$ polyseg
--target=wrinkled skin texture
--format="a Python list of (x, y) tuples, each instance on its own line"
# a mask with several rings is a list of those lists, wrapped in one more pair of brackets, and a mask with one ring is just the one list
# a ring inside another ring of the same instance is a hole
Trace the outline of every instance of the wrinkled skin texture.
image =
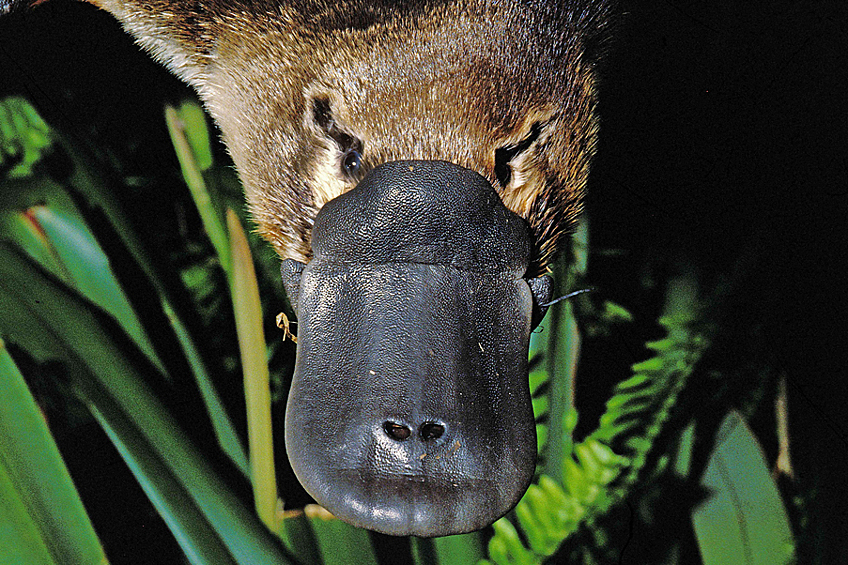
[(490, 523), (512, 508), (531, 481), (535, 465), (535, 429), (527, 381), (527, 353), (532, 320), (549, 294), (549, 278), (543, 278), (536, 297), (525, 279), (531, 248), (530, 230), (523, 220), (505, 208), (490, 183), (475, 173), (443, 161), (391, 162), (373, 170), (355, 189), (329, 202), (317, 216), (313, 233), (313, 260), (306, 266), (287, 260), (282, 274), (299, 319), (298, 356), (286, 414), (286, 440), (291, 466), (308, 492), (333, 512), (352, 523), (396, 535), (439, 536), (478, 529)]
[[(597, 134), (595, 64), (612, 22), (615, 0), (407, 0), (204, 0), (89, 0), (114, 15), (145, 49), (195, 89), (218, 126), (238, 169), (257, 228), (284, 260), (283, 274), (299, 323), (298, 366), (287, 409), (286, 439), (291, 462), (309, 492), (341, 518), (382, 532), (432, 537), (482, 528), (515, 505), (532, 475), (535, 441), (527, 388), (526, 353), (530, 328), (541, 319), (551, 284), (543, 276), (561, 238), (577, 219)], [(0, 13), (31, 4), (34, 0), (0, 0)], [(405, 189), (397, 194), (380, 192), (403, 179)], [(396, 164), (412, 160), (427, 161), (406, 172)]]

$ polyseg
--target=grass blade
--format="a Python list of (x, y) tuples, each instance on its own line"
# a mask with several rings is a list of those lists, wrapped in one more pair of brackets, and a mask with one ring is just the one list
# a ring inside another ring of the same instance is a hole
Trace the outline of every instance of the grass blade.
[[(232, 281), (232, 261), (229, 237), (201, 173), (212, 165), (212, 155), (208, 130), (202, 109), (194, 103), (185, 102), (177, 109), (171, 106), (165, 108), (166, 123), (186, 182), (207, 234), (215, 249), (220, 263), (228, 278)], [(175, 331), (180, 337), (185, 352), (193, 368), (206, 405), (222, 447), (236, 464), (249, 476), (250, 470), (243, 447), (206, 372), (201, 359), (185, 328), (168, 305), (165, 309), (173, 319)]]
[(165, 110), (166, 122), (182, 169), (184, 180), (189, 188), (202, 220), (205, 229), (217, 253), (223, 269), (229, 274), (231, 270), (231, 259), (227, 232), (219, 214), (213, 203), (198, 165), (198, 159), (186, 133), (186, 125), (181, 119), (176, 109), (168, 105)]
[(176, 336), (190, 365), (208, 414), (212, 423), (219, 444), (224, 452), (241, 472), (247, 477), (249, 473), (249, 466), (245, 450), (233, 424), (207, 371), (203, 360), (187, 329), (170, 304), (163, 299), (162, 303), (165, 314), (169, 320)]
[[(566, 301), (558, 306), (554, 306), (549, 314), (548, 328), (556, 329), (548, 332), (549, 340), (547, 348), (548, 371), (551, 376), (549, 396), (549, 417), (548, 436), (544, 447), (542, 472), (558, 481), (562, 480), (562, 463), (570, 437), (565, 437), (563, 424), (568, 413), (574, 411), (574, 400), (577, 365), (581, 344), (581, 338), (571, 301)], [(561, 294), (571, 292), (578, 279), (586, 274), (588, 257), (588, 224), (582, 221), (573, 237), (572, 249), (573, 263), (568, 266), (564, 260), (557, 261), (555, 278), (563, 283), (559, 290)]]
[(196, 102), (186, 100), (181, 103), (179, 107), (174, 110), (181, 124), (180, 130), (184, 133), (199, 172), (205, 172), (213, 165), (213, 159), (209, 132), (204, 111)]
[(249, 454), (254, 501), (258, 515), (271, 531), (277, 531), (277, 491), (274, 459), (270, 388), (261, 306), (253, 262), (245, 233), (235, 213), (227, 209), (227, 222), (230, 234), (232, 265), (231, 292), (243, 369), (248, 424)]

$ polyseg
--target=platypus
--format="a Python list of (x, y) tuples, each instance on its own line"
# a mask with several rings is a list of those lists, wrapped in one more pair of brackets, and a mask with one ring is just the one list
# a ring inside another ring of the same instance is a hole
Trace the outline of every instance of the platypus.
[[(285, 437), (289, 461), (307, 492), (342, 520), (386, 534), (433, 537), (481, 529), (509, 511), (525, 492), (535, 469), (536, 438), (527, 380), (529, 335), (550, 302), (551, 282), (545, 271), (559, 244), (577, 220), (597, 135), (597, 63), (617, 14), (615, 0), (335, 0), (91, 0), (114, 15), (145, 49), (195, 89), (218, 126), (244, 185), (248, 205), (261, 233), (281, 256), (283, 281), (298, 321), (297, 359), (286, 411)], [(0, 0), (0, 13), (39, 1)]]

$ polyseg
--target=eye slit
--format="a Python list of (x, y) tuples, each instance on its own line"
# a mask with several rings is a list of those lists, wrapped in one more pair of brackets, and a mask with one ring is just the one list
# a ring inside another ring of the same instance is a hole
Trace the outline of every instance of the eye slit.
[(350, 177), (355, 177), (360, 170), (362, 163), (362, 157), (358, 150), (351, 148), (346, 151), (342, 160), (342, 166), (345, 174)]
[(499, 182), (502, 187), (506, 187), (509, 183), (511, 179), (512, 170), (510, 162), (532, 145), (538, 139), (543, 127), (549, 122), (535, 122), (526, 138), (517, 144), (504, 146), (495, 150), (495, 158), (494, 173)]
[(509, 147), (503, 147), (495, 150), (495, 160), (494, 173), (501, 187), (506, 187), (509, 183), (511, 179), (511, 168), (509, 163), (514, 156)]
[(339, 125), (334, 116), (328, 97), (317, 97), (312, 99), (312, 120), (324, 134), (334, 142), (341, 154), (341, 169), (343, 174), (350, 178), (355, 178), (362, 170), (362, 141), (357, 137), (349, 133)]
[(314, 98), (312, 101), (312, 114), (313, 120), (319, 127), (322, 130), (329, 135), (330, 133), (336, 126), (330, 107), (329, 99), (323, 97), (319, 98)]

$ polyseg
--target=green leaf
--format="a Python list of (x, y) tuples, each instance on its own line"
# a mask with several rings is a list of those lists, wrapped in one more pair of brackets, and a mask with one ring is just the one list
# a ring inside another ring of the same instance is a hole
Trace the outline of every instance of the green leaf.
[(649, 359), (632, 365), (631, 370), (635, 373), (640, 373), (644, 372), (657, 371), (663, 369), (663, 359), (659, 357), (653, 357)]
[(684, 429), (677, 444), (677, 452), (674, 458), (674, 467), (675, 471), (680, 477), (688, 477), (691, 467), (693, 454), (696, 434), (695, 433), (695, 424), (693, 421)]
[(694, 528), (704, 565), (778, 565), (792, 562), (794, 545), (786, 511), (776, 486), (770, 475), (760, 445), (739, 413), (732, 410), (724, 420), (718, 433), (716, 446), (706, 468), (702, 482), (711, 492), (710, 498), (695, 510), (692, 517)]
[(674, 341), (668, 338), (658, 340), (645, 343), (646, 348), (656, 351), (665, 351), (669, 349), (674, 346)]
[(438, 561), (438, 565), (468, 565), (476, 563), (484, 554), (482, 541), (480, 533), (473, 533), (434, 538), (432, 541)]
[(27, 176), (32, 174), (32, 167), (50, 147), (54, 142), (49, 129), (37, 113), (27, 101), (20, 97), (8, 97), (0, 101), (0, 171), (7, 169), (6, 175), (10, 178), (18, 178)]
[(209, 132), (204, 111), (199, 104), (190, 100), (185, 100), (176, 109), (176, 113), (181, 123), (181, 128), (184, 132), (199, 171), (204, 172), (212, 166), (213, 160)]
[[(214, 426), (217, 438), (224, 451), (241, 471), (248, 474), (246, 454), (233, 424), (226, 412), (191, 336), (173, 306), (173, 302), (134, 230), (134, 224), (130, 222), (115, 197), (116, 187), (105, 183), (104, 176), (79, 149), (77, 144), (70, 143), (60, 134), (49, 128), (27, 102), (21, 101), (23, 105), (16, 130), (8, 123), (6, 129), (18, 137), (26, 126), (48, 131), (48, 136), (56, 141), (67, 154), (73, 165), (67, 181), (69, 189), (82, 196), (89, 208), (101, 210), (109, 220), (113, 230), (147, 276), (149, 282), (155, 289), (165, 314), (191, 368)], [(65, 224), (82, 226), (83, 217), (63, 187), (45, 177), (29, 177), (20, 179), (4, 180), (4, 190), (0, 191), (0, 205), (4, 212), (1, 219), (4, 235), (16, 241), (49, 270), (67, 282), (73, 280), (70, 273), (51, 242), (47, 241), (45, 232), (24, 211), (40, 207), (60, 217)], [(41, 359), (56, 355), (56, 350), (49, 351), (45, 349), (36, 353)], [(67, 257), (67, 266), (81, 266), (73, 257)], [(100, 276), (95, 269), (83, 266), (83, 276), (88, 272)], [(27, 346), (31, 349), (38, 349), (37, 343), (48, 343), (47, 338)], [(192, 134), (196, 143), (204, 136)], [(193, 118), (187, 117), (187, 123), (197, 122)], [(97, 303), (104, 305), (96, 297), (89, 294)]]
[(148, 497), (173, 534), (191, 565), (235, 565), (235, 561), (213, 527), (167, 464), (135, 426), (132, 420), (95, 380), (91, 379), (88, 383), (81, 386), (81, 396), (86, 399), (90, 410), (115, 446)]
[(245, 233), (235, 213), (228, 209), (227, 220), (231, 240), (232, 280), (231, 292), (242, 364), (247, 410), (250, 465), (255, 507), (259, 516), (270, 530), (277, 531), (277, 491), (274, 458), (269, 372), (266, 356), (266, 345), (262, 320), (262, 311), (254, 266)]
[(207, 371), (203, 360), (186, 327), (168, 302), (163, 298), (162, 306), (187, 359), (191, 368), (216, 434), (217, 440), (223, 451), (245, 476), (249, 476), (249, 468), (246, 453), (232, 421), (223, 405), (210, 376)]
[(607, 300), (603, 303), (601, 315), (601, 318), (608, 323), (615, 323), (630, 322), (634, 320), (632, 314), (623, 307)]
[(182, 170), (184, 179), (190, 191), (201, 218), (204, 227), (218, 255), (222, 267), (229, 275), (231, 268), (231, 260), (228, 235), (223, 221), (212, 200), (197, 161), (205, 157), (196, 155), (186, 132), (186, 124), (182, 122), (176, 110), (169, 105), (165, 110), (166, 121)]
[(324, 565), (377, 565), (376, 557), (367, 531), (342, 522), (318, 505), (306, 505), (305, 512), (309, 519), (323, 559)]
[(514, 526), (505, 518), (501, 518), (493, 524), (495, 535), (489, 542), (489, 557), (498, 565), (534, 565), (542, 562), (533, 553), (524, 547)]
[[(207, 518), (238, 563), (289, 563), (270, 533), (216, 474), (145, 384), (146, 377), (154, 370), (138, 353), (132, 353), (132, 344), (111, 319), (80, 297), (46, 276), (25, 259), (5, 245), (0, 244), (0, 294), (14, 302), (16, 309), (29, 314), (16, 318), (21, 327), (14, 328), (16, 343), (27, 345), (28, 338), (45, 337), (52, 340), (52, 346), (65, 353), (63, 357), (78, 369), (73, 372), (81, 386), (99, 387), (116, 402), (150, 443)], [(5, 315), (0, 319), (5, 331), (9, 330)], [(63, 324), (54, 323), (57, 315)]]
[(3, 502), (0, 506), (0, 563), (52, 563), (97, 564), (106, 563), (105, 555), (67, 470), (40, 411), (1, 339), (0, 341), (0, 388), (3, 392), (3, 400), (0, 404), (0, 498)]
[(279, 530), (278, 535), (284, 542), (288, 550), (297, 561), (298, 565), (323, 565), (318, 544), (310, 522), (303, 510), (287, 510), (282, 513), (282, 518), (279, 523)]
[[(72, 215), (61, 211), (55, 211), (43, 206), (35, 206), (26, 211), (25, 215), (33, 229), (44, 236), (43, 244), (53, 251), (51, 255), (55, 257), (59, 267), (58, 276), (65, 274), (70, 279), (65, 281), (115, 318), (161, 372), (164, 372), (164, 368), (121, 287), (111, 269), (109, 260), (91, 233), (82, 222)], [(29, 252), (31, 248), (23, 247)], [(32, 254), (37, 257), (38, 252)]]
[(5, 465), (0, 465), (0, 498), (3, 502), (0, 506), (0, 565), (15, 565), (21, 563), (36, 565), (51, 565), (59, 563), (51, 555), (34, 518), (29, 511), (22, 497), (22, 493), (17, 487), (8, 473)]
[(43, 231), (38, 228), (34, 218), (26, 212), (22, 213), (16, 211), (1, 213), (0, 218), (0, 231), (5, 239), (15, 241), (37, 261), (47, 269), (66, 282), (70, 282), (72, 276), (65, 269), (58, 257), (54, 248), (50, 245)]
[[(598, 428), (582, 442), (575, 443), (570, 440), (578, 414), (573, 409), (558, 417), (562, 430), (560, 468), (556, 474), (543, 473), (518, 504), (515, 515), (529, 545), (525, 548), (507, 521), (496, 529), (489, 546), (489, 559), (498, 564), (517, 563), (526, 558), (541, 559), (553, 554), (562, 542), (584, 523), (593, 534), (598, 548), (604, 544), (600, 537), (603, 531), (591, 528), (593, 523), (626, 495), (645, 465), (654, 440), (660, 432), (681, 389), (710, 340), (693, 325), (698, 308), (692, 286), (684, 281), (669, 284), (668, 315), (663, 319), (671, 344), (649, 360), (635, 365), (634, 370), (644, 371), (623, 381), (607, 403)], [(567, 324), (563, 326), (554, 325), (554, 333), (571, 331)], [(549, 342), (558, 347), (560, 342)], [(566, 343), (575, 343), (566, 337)], [(552, 442), (545, 449), (552, 449)]]
[[(547, 372), (551, 375), (548, 395), (549, 401), (549, 427), (558, 433), (550, 433), (544, 446), (542, 472), (549, 476), (560, 479), (564, 449), (568, 439), (561, 433), (563, 417), (574, 409), (574, 391), (579, 353), (581, 345), (581, 338), (574, 312), (573, 305), (569, 300), (553, 308), (549, 316), (549, 327), (546, 357), (548, 361)], [(576, 267), (568, 268), (561, 262), (557, 265), (558, 279), (566, 282), (566, 288), (571, 288), (580, 272)]]

